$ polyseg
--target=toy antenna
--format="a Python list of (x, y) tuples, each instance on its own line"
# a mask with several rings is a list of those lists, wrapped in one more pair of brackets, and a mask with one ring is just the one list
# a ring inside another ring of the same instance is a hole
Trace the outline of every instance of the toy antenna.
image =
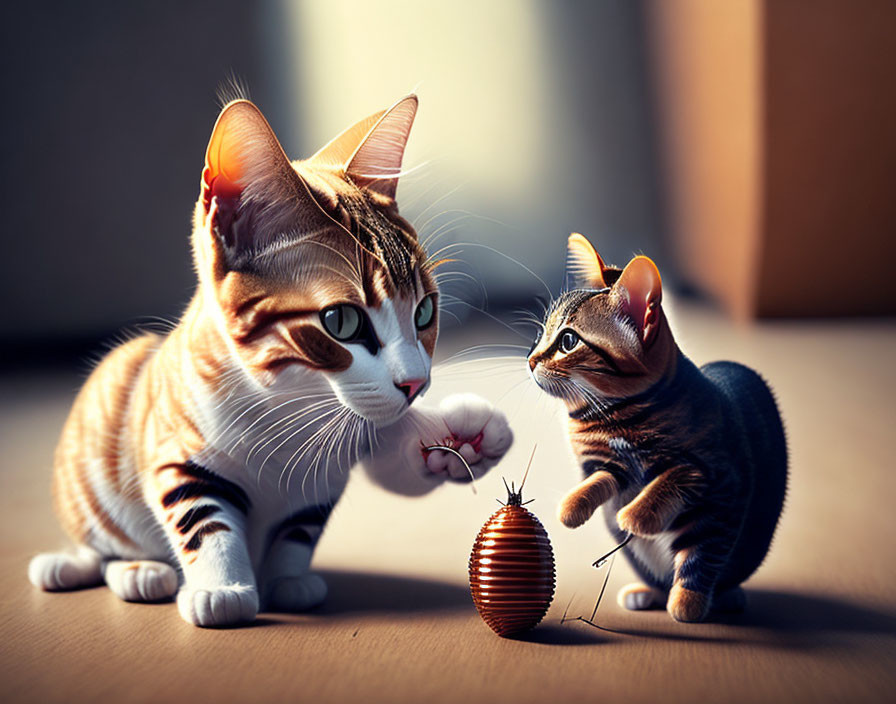
[(527, 479), (529, 471), (531, 467), (532, 462), (534, 458), (534, 455), (537, 449), (537, 442), (533, 448), (521, 485), (519, 492), (521, 494)]

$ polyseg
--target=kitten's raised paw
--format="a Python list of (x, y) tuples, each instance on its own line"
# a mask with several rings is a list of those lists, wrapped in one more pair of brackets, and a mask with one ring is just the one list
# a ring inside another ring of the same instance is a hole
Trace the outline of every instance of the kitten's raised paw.
[(641, 583), (633, 583), (624, 587), (618, 592), (617, 599), (617, 603), (624, 608), (628, 610), (640, 610), (659, 609), (664, 608), (666, 601), (666, 596), (664, 592)]
[(646, 510), (636, 503), (625, 506), (616, 513), (616, 522), (620, 529), (639, 537), (649, 537), (662, 532), (664, 525), (662, 519), (657, 513)]
[(322, 577), (314, 573), (308, 573), (298, 576), (286, 576), (275, 579), (267, 589), (266, 608), (271, 611), (288, 612), (301, 612), (312, 608), (323, 602), (326, 597), (328, 591), (326, 583)]
[(670, 591), (667, 603), (667, 611), (677, 622), (699, 622), (704, 620), (709, 612), (710, 600), (706, 595), (675, 584)]
[(99, 555), (91, 550), (85, 548), (76, 554), (60, 553), (45, 553), (37, 555), (30, 561), (28, 571), (29, 580), (37, 587), (46, 591), (68, 590), (101, 584), (102, 580), (101, 559)]
[(595, 508), (586, 498), (575, 494), (570, 494), (561, 501), (558, 511), (558, 518), (567, 528), (576, 528), (582, 525), (593, 515)]
[(169, 564), (155, 561), (135, 561), (113, 560), (106, 564), (104, 574), (107, 585), (120, 599), (131, 602), (154, 602), (170, 598), (176, 593), (178, 585), (177, 573)]
[(201, 627), (215, 627), (236, 625), (253, 621), (258, 612), (259, 604), (258, 593), (254, 586), (237, 584), (210, 588), (192, 588), (186, 586), (178, 593), (177, 600), (178, 610), (185, 621)]

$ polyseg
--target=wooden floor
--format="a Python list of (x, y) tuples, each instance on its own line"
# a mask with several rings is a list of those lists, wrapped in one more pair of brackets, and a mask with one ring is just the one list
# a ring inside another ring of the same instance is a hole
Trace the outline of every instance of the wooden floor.
[[(79, 381), (71, 375), (6, 375), (0, 379), (0, 528), (4, 537), (0, 554), (0, 690), (3, 701), (226, 702), (521, 702), (853, 702), (896, 701), (896, 460), (896, 322), (775, 323), (739, 329), (712, 311), (679, 305), (672, 318), (681, 345), (697, 363), (729, 357), (755, 366), (773, 383), (787, 424), (792, 458), (791, 489), (770, 558), (748, 584), (749, 610), (722, 622), (693, 625), (675, 624), (664, 612), (628, 613), (615, 605), (615, 591), (634, 577), (623, 560), (616, 561), (597, 620), (602, 630), (577, 622), (561, 624), (561, 615), (589, 615), (604, 575), (588, 565), (613, 544), (599, 521), (571, 532), (553, 518), (557, 500), (578, 477), (562, 435), (562, 415), (526, 380), (520, 362), (465, 363), (440, 369), (427, 403), (453, 391), (475, 389), (507, 410), (518, 439), (507, 460), (478, 484), (478, 496), (467, 486), (453, 485), (416, 500), (384, 494), (358, 474), (334, 514), (316, 557), (316, 567), (327, 575), (332, 592), (324, 609), (298, 616), (264, 614), (252, 628), (201, 631), (181, 621), (173, 604), (137, 605), (120, 602), (104, 587), (65, 594), (41, 594), (26, 581), (26, 565), (32, 553), (64, 544), (49, 504), (50, 465), (54, 442)], [(475, 535), (502, 497), (501, 475), (518, 480), (535, 441), (539, 448), (526, 491), (551, 537), (557, 557), (558, 589), (544, 624), (522, 639), (508, 641), (492, 634), (474, 611), (466, 584), (467, 559)]]

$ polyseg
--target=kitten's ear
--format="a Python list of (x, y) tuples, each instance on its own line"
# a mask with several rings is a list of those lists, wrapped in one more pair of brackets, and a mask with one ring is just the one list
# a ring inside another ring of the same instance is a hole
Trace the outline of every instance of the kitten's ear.
[(404, 98), (387, 110), (379, 112), (357, 123), (343, 132), (308, 160), (325, 167), (339, 169), (359, 186), (378, 193), (394, 200), (405, 148), (418, 106), (418, 99), (414, 94)]
[[(320, 208), (285, 154), (273, 131), (262, 114), (254, 104), (246, 100), (235, 100), (225, 106), (217, 119), (208, 145), (202, 179), (202, 199), (208, 214), (213, 198), (217, 198), (214, 225), (217, 234), (225, 245), (231, 258), (262, 248), (276, 232), (278, 223), (272, 222), (279, 216), (293, 216), (293, 228), (317, 223), (303, 223), (304, 219), (313, 220), (319, 216)], [(265, 208), (273, 204), (281, 204), (279, 209)]]
[(572, 233), (568, 239), (567, 262), (567, 272), (572, 278), (575, 285), (580, 288), (587, 288), (602, 289), (607, 287), (603, 274), (605, 267), (604, 262), (588, 240), (579, 233)]
[(209, 202), (214, 195), (226, 199), (238, 198), (250, 183), (261, 178), (270, 178), (271, 173), (285, 173), (287, 169), (291, 170), (288, 160), (268, 123), (255, 105), (247, 100), (236, 100), (226, 105), (222, 110), (215, 124), (207, 149), (202, 183), (204, 194)]
[(637, 256), (625, 268), (613, 288), (622, 296), (623, 310), (631, 317), (638, 327), (643, 344), (648, 344), (655, 333), (660, 319), (660, 306), (662, 298), (662, 289), (660, 273), (652, 260), (645, 256)]

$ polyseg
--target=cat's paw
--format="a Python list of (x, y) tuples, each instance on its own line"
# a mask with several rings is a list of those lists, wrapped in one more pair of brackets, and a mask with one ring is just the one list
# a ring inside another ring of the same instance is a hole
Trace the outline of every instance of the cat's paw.
[(45, 553), (35, 556), (29, 564), (28, 573), (29, 580), (37, 587), (46, 591), (68, 590), (100, 584), (102, 580), (101, 557), (91, 550), (84, 548), (78, 554), (60, 553)]
[(112, 560), (106, 564), (104, 574), (107, 585), (120, 599), (131, 602), (152, 602), (167, 599), (173, 596), (177, 590), (178, 584), (177, 574), (171, 566), (165, 563), (147, 560), (135, 561)]
[(272, 581), (267, 590), (266, 607), (269, 611), (284, 612), (300, 612), (313, 608), (324, 601), (328, 591), (326, 583), (320, 575), (311, 572), (297, 576), (283, 576)]
[(705, 620), (710, 608), (710, 600), (708, 596), (699, 592), (688, 589), (676, 583), (670, 591), (667, 603), (667, 612), (678, 622), (699, 622)]
[[(444, 399), (440, 405), (441, 418), (448, 430), (448, 436), (432, 443), (451, 447), (461, 454), (473, 470), (477, 478), (497, 463), (506, 453), (513, 441), (513, 435), (505, 415), (484, 399), (473, 394), (457, 394)], [(453, 453), (437, 450), (424, 452), (427, 469), (434, 474), (446, 474), (452, 479), (462, 481), (471, 479), (466, 467)]]
[(618, 592), (617, 599), (617, 603), (624, 608), (628, 610), (645, 610), (663, 608), (666, 603), (666, 593), (642, 583), (633, 583), (624, 587)]
[(558, 517), (561, 522), (569, 528), (576, 528), (584, 524), (593, 514), (596, 508), (586, 497), (575, 493), (571, 493), (565, 497), (561, 502), (558, 509)]
[(639, 503), (635, 502), (625, 506), (616, 513), (616, 522), (620, 529), (639, 537), (649, 537), (654, 536), (662, 532), (665, 526), (665, 518), (657, 512), (649, 510)]
[(178, 594), (177, 599), (178, 610), (185, 621), (201, 627), (215, 627), (236, 625), (253, 621), (258, 613), (259, 605), (258, 593), (254, 586), (238, 584), (208, 588), (184, 586)]

